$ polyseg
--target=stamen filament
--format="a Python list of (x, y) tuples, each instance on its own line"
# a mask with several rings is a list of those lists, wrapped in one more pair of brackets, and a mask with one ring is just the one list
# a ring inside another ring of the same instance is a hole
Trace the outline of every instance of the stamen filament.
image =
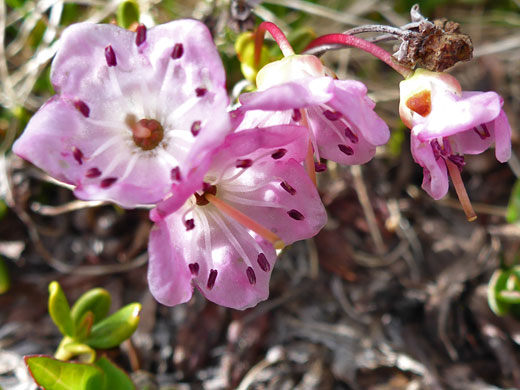
[(364, 39), (355, 36), (338, 33), (333, 34), (328, 34), (317, 38), (309, 44), (305, 50), (308, 50), (323, 45), (334, 45), (338, 44), (340, 45), (358, 48), (372, 55), (381, 60), (391, 67), (405, 78), (411, 75), (413, 71), (407, 67), (401, 65), (394, 61), (390, 53), (376, 45)]
[(282, 239), (277, 235), (268, 229), (258, 223), (232, 206), (210, 193), (206, 193), (205, 198), (219, 210), (231, 217), (245, 227), (253, 231), (272, 243), (275, 249), (283, 249), (285, 245)]
[(477, 216), (472, 206), (468, 195), (461, 177), (459, 169), (454, 163), (447, 159), (445, 161), (459, 200), (462, 206), (467, 218), (467, 220), (471, 222), (476, 220)]
[[(304, 166), (315, 187), (317, 183), (314, 159), (313, 149), (311, 141), (309, 140), (307, 152), (304, 163)], [(305, 109), (301, 109), (301, 118), (300, 123), (304, 126), (311, 132), (307, 118), (307, 113)]]
[(263, 44), (265, 32), (268, 31), (272, 36), (278, 45), (284, 56), (285, 57), (295, 54), (291, 46), (284, 33), (274, 24), (270, 22), (262, 22), (258, 27), (255, 34), (255, 44), (254, 63), (257, 67), (260, 61), (262, 44)]

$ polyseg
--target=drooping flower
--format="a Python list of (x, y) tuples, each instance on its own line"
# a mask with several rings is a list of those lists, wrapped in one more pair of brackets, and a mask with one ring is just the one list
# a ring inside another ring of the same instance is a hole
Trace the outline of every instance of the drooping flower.
[(432, 72), (419, 68), (411, 77), (400, 83), (400, 114), (405, 125), (411, 129), (411, 146), (413, 158), (424, 170), (423, 189), (436, 200), (442, 198), (448, 192), (448, 171), (452, 177), (458, 193), (462, 189), (457, 183), (461, 181), (459, 172), (464, 164), (464, 154), (480, 154), (494, 144), (497, 161), (504, 162), (509, 159), (511, 152), (511, 128), (502, 107), (504, 101), (496, 92), (463, 92), (457, 80), (449, 74)]
[(115, 26), (83, 23), (70, 26), (64, 31), (60, 41), (60, 47), (51, 67), (51, 80), (57, 93), (33, 117), (13, 149), (15, 153), (33, 163), (61, 181), (74, 185), (76, 196), (82, 199), (111, 200), (125, 207), (133, 207), (139, 204), (157, 202), (170, 192), (172, 182), (182, 183), (189, 194), (199, 189), (213, 151), (222, 143), (230, 128), (227, 107), (228, 99), (225, 87), (225, 72), (209, 31), (202, 23), (192, 20), (181, 20), (147, 29), (141, 24), (134, 33)]
[(276, 250), (287, 244), (313, 236), (322, 228), (326, 220), (326, 214), (316, 189), (300, 163), (305, 156), (308, 141), (307, 130), (300, 126), (285, 125), (254, 129), (246, 129), (230, 135), (215, 156), (209, 170), (204, 177), (204, 189), (196, 193), (176, 210), (178, 203), (167, 199), (151, 212), (151, 217), (156, 222), (150, 236), (149, 250), (150, 256), (148, 274), (150, 289), (157, 300), (166, 305), (174, 305), (188, 301), (192, 297), (194, 285), (210, 300), (219, 304), (238, 309), (250, 307), (267, 298), (270, 274), (276, 260)]

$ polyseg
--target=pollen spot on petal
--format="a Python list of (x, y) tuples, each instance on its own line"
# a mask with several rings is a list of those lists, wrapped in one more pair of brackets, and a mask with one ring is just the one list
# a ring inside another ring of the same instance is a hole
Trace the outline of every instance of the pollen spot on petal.
[(183, 44), (181, 43), (176, 43), (173, 48), (171, 55), (171, 58), (175, 60), (180, 58), (182, 57), (184, 53)]
[(428, 90), (424, 90), (417, 93), (408, 98), (406, 102), (406, 106), (411, 110), (424, 117), (426, 117), (431, 111), (431, 92)]
[(280, 184), (280, 185), (285, 191), (289, 193), (289, 194), (294, 196), (296, 194), (296, 190), (290, 185), (285, 181), (282, 181)]
[(100, 186), (105, 189), (111, 187), (117, 180), (118, 179), (114, 177), (110, 177), (102, 180)]
[(357, 144), (359, 140), (358, 136), (348, 127), (346, 127), (344, 131), (345, 135), (353, 144)]
[(218, 272), (217, 270), (213, 269), (211, 270), (210, 271), (209, 276), (207, 282), (207, 288), (210, 290), (214, 287)]
[(353, 155), (354, 154), (354, 150), (350, 147), (346, 145), (340, 144), (339, 143), (338, 147), (340, 151), (349, 156)]
[(202, 97), (206, 95), (207, 91), (207, 89), (205, 88), (199, 87), (195, 89), (196, 96), (198, 97)]
[(287, 212), (287, 214), (292, 218), (298, 221), (301, 221), (305, 219), (304, 215), (297, 210), (293, 209)]
[(199, 264), (197, 263), (190, 263), (188, 266), (189, 269), (192, 275), (197, 276), (199, 272), (200, 268)]
[(90, 113), (90, 109), (88, 105), (84, 102), (82, 100), (76, 99), (74, 102), (74, 106), (83, 116), (88, 118)]
[(111, 45), (107, 45), (109, 46), (105, 47), (105, 58), (108, 66), (111, 67), (112, 67), (117, 65), (117, 61), (115, 53)]
[(83, 164), (83, 158), (84, 156), (82, 152), (79, 148), (75, 147), (72, 147), (72, 153), (75, 160), (81, 165)]
[(143, 44), (146, 40), (147, 30), (146, 26), (143, 24), (139, 24), (139, 25), (136, 30), (136, 38), (135, 42), (138, 47)]
[(171, 180), (176, 181), (180, 181), (181, 179), (181, 175), (179, 166), (171, 169), (170, 174)]
[(188, 220), (184, 221), (184, 224), (186, 228), (186, 231), (189, 231), (195, 228), (195, 226), (194, 219), (186, 219)]
[(270, 156), (274, 159), (277, 160), (282, 158), (287, 152), (287, 150), (282, 148), (277, 150)]
[(195, 121), (194, 121), (191, 126), (191, 129), (190, 129), (193, 136), (197, 136), (201, 129), (201, 121), (199, 120)]
[(85, 174), (86, 177), (89, 178), (96, 178), (100, 176), (101, 176), (102, 173), (98, 168), (94, 167), (89, 169), (88, 169)]
[(298, 122), (302, 119), (302, 115), (300, 110), (298, 109), (293, 109), (292, 120), (296, 122)]
[(250, 159), (237, 159), (236, 164), (236, 168), (243, 168), (245, 169), (250, 167), (253, 165), (253, 161)]
[(264, 253), (259, 253), (258, 257), (257, 258), (257, 262), (261, 269), (266, 272), (270, 271), (270, 265)]
[(255, 285), (256, 283), (256, 276), (254, 271), (252, 267), (248, 267), (246, 271), (246, 272), (249, 282), (251, 285)]
[(320, 173), (318, 172), (323, 172), (327, 170), (327, 165), (324, 163), (315, 162), (315, 172)]
[(341, 118), (342, 114), (338, 112), (329, 110), (327, 110), (323, 112), (323, 114), (327, 119), (331, 121), (335, 121)]

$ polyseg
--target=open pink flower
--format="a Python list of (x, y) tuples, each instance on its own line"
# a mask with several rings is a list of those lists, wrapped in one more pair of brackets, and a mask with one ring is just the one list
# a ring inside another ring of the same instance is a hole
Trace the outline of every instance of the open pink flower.
[(374, 102), (366, 96), (367, 90), (363, 83), (351, 80), (338, 80), (333, 77), (332, 72), (325, 67), (317, 57), (310, 55), (290, 55), (261, 69), (257, 77), (258, 92), (247, 93), (240, 96), (241, 110), (248, 111), (245, 120), (251, 125), (262, 126), (275, 123), (301, 123), (308, 126), (314, 153), (317, 159), (324, 158), (344, 164), (361, 164), (369, 161), (375, 154), (376, 146), (386, 144), (390, 134), (387, 124), (374, 112)]
[(401, 83), (400, 115), (403, 121), (412, 131), (411, 138), (411, 146), (413, 158), (424, 170), (423, 189), (436, 200), (442, 198), (448, 192), (448, 170), (451, 175), (450, 165), (461, 169), (464, 164), (464, 154), (480, 154), (495, 143), (495, 154), (498, 161), (504, 162), (509, 159), (511, 151), (511, 129), (506, 116), (502, 109), (503, 99), (494, 92), (463, 92), (457, 80), (448, 74), (431, 72), (420, 68), (411, 77)]
[(202, 23), (192, 20), (181, 20), (158, 26), (148, 30), (141, 24), (134, 33), (112, 25), (99, 25), (87, 23), (72, 25), (64, 31), (60, 41), (60, 47), (52, 65), (51, 80), (57, 93), (34, 116), (13, 149), (15, 153), (45, 170), (58, 179), (75, 186), (75, 194), (81, 199), (111, 200), (125, 207), (133, 207), (139, 204), (157, 202), (170, 192), (172, 182), (182, 183), (190, 195), (201, 187), (202, 179), (214, 149), (222, 143), (230, 127), (226, 110), (228, 99), (225, 87), (225, 72), (209, 31)]
[(210, 300), (219, 304), (238, 309), (250, 307), (267, 298), (270, 274), (276, 260), (276, 250), (295, 241), (311, 237), (322, 228), (326, 220), (326, 214), (316, 189), (300, 163), (305, 156), (308, 140), (306, 129), (300, 126), (285, 125), (242, 131), (229, 135), (217, 154), (204, 178), (205, 187), (179, 208), (176, 201), (171, 202), (167, 199), (151, 212), (151, 217), (156, 223), (151, 233), (149, 246), (150, 260), (148, 274), (150, 289), (157, 300), (166, 305), (174, 305), (188, 301), (192, 297), (194, 285)]

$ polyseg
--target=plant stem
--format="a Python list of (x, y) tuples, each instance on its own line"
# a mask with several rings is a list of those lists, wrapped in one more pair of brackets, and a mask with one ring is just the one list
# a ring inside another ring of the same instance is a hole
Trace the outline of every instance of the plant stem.
[(460, 174), (459, 168), (453, 163), (447, 159), (445, 161), (453, 184), (462, 207), (466, 215), (468, 221), (474, 221), (478, 218), (472, 206)]
[(254, 60), (255, 66), (258, 66), (260, 60), (262, 44), (263, 44), (265, 32), (269, 32), (274, 39), (276, 41), (284, 56), (285, 57), (295, 54), (293, 49), (286, 37), (284, 33), (274, 24), (270, 22), (262, 22), (258, 27), (255, 34), (255, 54)]

